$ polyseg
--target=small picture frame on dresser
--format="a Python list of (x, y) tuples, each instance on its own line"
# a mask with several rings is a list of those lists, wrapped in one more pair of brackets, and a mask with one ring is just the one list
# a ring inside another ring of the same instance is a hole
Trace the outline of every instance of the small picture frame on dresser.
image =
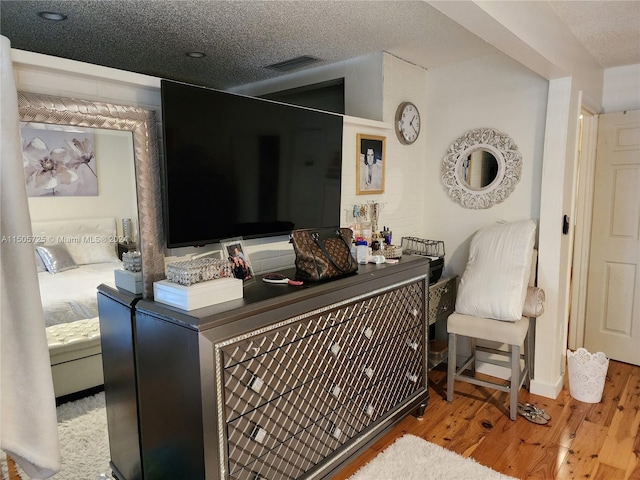
[(242, 238), (238, 237), (229, 239), (221, 240), (220, 243), (224, 253), (231, 264), (234, 277), (243, 280), (243, 285), (247, 285), (255, 282), (255, 277), (248, 254), (246, 252)]

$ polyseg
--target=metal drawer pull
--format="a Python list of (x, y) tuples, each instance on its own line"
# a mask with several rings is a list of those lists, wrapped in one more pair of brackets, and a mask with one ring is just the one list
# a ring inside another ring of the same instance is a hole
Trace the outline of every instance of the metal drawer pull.
[(415, 308), (411, 310), (410, 313), (413, 317), (417, 317), (419, 313), (418, 309)]
[(365, 410), (365, 414), (370, 417), (372, 417), (375, 411), (374, 407), (372, 405), (368, 405)]
[(335, 438), (339, 440), (342, 434), (342, 432), (341, 430), (336, 424), (332, 423), (329, 430), (329, 434)]
[(341, 349), (340, 345), (336, 343), (333, 343), (330, 348), (330, 350), (334, 355), (338, 355)]
[(332, 395), (337, 398), (338, 398), (341, 392), (341, 388), (337, 385), (335, 384), (333, 385), (332, 385), (329, 391), (330, 391), (331, 395)]
[(369, 367), (365, 367), (363, 370), (363, 373), (370, 379), (373, 377), (374, 373), (373, 369)]
[(262, 444), (265, 438), (267, 433), (266, 430), (259, 426), (256, 423), (250, 435), (250, 438), (255, 441)]
[(371, 339), (373, 335), (373, 329), (370, 327), (366, 327), (365, 330), (364, 329), (362, 333), (367, 339)]
[(264, 381), (259, 377), (254, 374), (253, 373), (247, 385), (250, 389), (257, 393), (259, 393), (260, 390), (264, 384)]
[(406, 375), (408, 379), (408, 380), (412, 382), (413, 383), (417, 383), (418, 379), (418, 376), (409, 372), (408, 371)]
[(408, 339), (407, 342), (407, 344), (412, 350), (417, 351), (419, 346), (418, 342), (412, 341), (410, 340), (412, 339)]

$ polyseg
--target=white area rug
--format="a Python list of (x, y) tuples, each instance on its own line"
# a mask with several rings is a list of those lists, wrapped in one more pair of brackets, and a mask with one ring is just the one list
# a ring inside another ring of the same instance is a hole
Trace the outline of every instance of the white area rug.
[[(110, 454), (108, 438), (104, 392), (92, 396), (86, 397), (74, 402), (68, 402), (57, 407), (58, 426), (61, 454), (61, 470), (49, 479), (54, 480), (101, 480), (111, 479), (111, 470), (109, 466)], [(7, 478), (6, 456), (2, 452), (2, 466), (3, 478)], [(19, 469), (22, 480), (29, 480), (28, 476)]]
[(349, 478), (349, 480), (516, 480), (513, 478), (502, 474), (482, 465), (470, 458), (466, 458), (413, 435), (404, 435), (378, 455)]

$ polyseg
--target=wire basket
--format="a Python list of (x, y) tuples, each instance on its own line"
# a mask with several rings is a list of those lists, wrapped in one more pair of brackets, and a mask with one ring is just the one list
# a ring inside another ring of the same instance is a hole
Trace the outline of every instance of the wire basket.
[(204, 258), (194, 260), (175, 262), (166, 265), (167, 279), (172, 282), (187, 286), (201, 282), (220, 278), (233, 277), (232, 268), (228, 260)]
[(415, 237), (402, 237), (401, 244), (403, 252), (410, 255), (418, 255), (436, 257), (444, 258), (445, 252), (444, 242), (442, 241), (423, 239)]

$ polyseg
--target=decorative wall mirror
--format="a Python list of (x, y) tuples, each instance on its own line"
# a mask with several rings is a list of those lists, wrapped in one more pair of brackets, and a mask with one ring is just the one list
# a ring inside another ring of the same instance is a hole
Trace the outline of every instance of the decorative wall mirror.
[(133, 137), (139, 233), (139, 246), (142, 255), (143, 295), (145, 299), (153, 299), (153, 282), (164, 278), (164, 253), (161, 214), (159, 162), (157, 152), (157, 141), (155, 133), (155, 112), (141, 108), (29, 93), (18, 92), (19, 117), (22, 122), (33, 122), (132, 132)]
[(505, 200), (511, 193), (520, 180), (522, 165), (522, 156), (513, 140), (506, 134), (492, 128), (482, 128), (469, 131), (454, 141), (449, 147), (442, 163), (442, 181), (450, 198), (466, 208), (475, 209), (486, 209)]

